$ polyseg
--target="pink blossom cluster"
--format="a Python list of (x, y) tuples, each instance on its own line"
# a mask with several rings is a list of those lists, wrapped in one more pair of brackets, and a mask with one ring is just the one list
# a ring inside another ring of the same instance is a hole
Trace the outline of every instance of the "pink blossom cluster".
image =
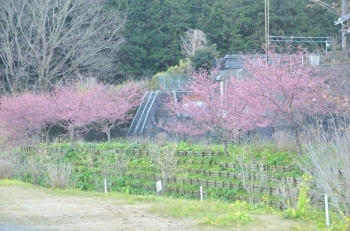
[(197, 135), (212, 132), (219, 136), (224, 143), (250, 130), (261, 127), (272, 126), (282, 122), (292, 127), (298, 127), (298, 123), (306, 115), (327, 113), (331, 104), (327, 98), (325, 77), (318, 76), (316, 69), (306, 63), (306, 59), (301, 53), (281, 56), (271, 53), (269, 57), (253, 56), (244, 60), (245, 65), (242, 76), (231, 76), (218, 80), (218, 71), (214, 69), (211, 73), (199, 72), (194, 74), (192, 80), (187, 87), (189, 93), (178, 102), (174, 102), (174, 97), (170, 97), (166, 106), (173, 116), (160, 124), (166, 130), (179, 134)]
[(73, 141), (75, 128), (82, 128), (87, 129), (96, 128), (103, 132), (105, 132), (109, 142), (111, 129), (121, 124), (128, 122), (131, 118), (131, 111), (137, 107), (144, 92), (145, 83), (130, 81), (120, 85), (114, 86), (97, 83), (89, 85), (78, 83), (63, 87), (56, 87), (52, 92), (36, 93), (29, 93), (27, 92), (12, 96), (5, 96), (1, 97), (0, 119), (2, 128), (6, 131), (9, 139), (14, 141), (27, 138), (34, 135), (39, 135), (44, 137), (48, 140), (50, 129), (54, 126), (60, 126), (69, 132), (70, 141)]

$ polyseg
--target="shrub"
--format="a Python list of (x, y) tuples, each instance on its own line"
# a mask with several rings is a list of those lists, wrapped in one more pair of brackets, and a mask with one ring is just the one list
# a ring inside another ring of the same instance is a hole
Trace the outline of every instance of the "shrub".
[(12, 162), (8, 160), (0, 160), (0, 179), (12, 178), (14, 176), (15, 172), (15, 168)]
[(310, 175), (304, 174), (303, 176), (303, 180), (300, 186), (299, 190), (299, 194), (297, 203), (296, 208), (291, 208), (285, 211), (284, 216), (290, 218), (294, 219), (298, 219), (303, 218), (303, 219), (307, 218), (310, 207), (309, 202), (310, 204), (309, 192), (310, 194), (310, 189), (308, 185), (311, 179)]
[(331, 127), (331, 125), (327, 130), (311, 131), (308, 138), (308, 139), (304, 144), (305, 153), (304, 158), (300, 158), (300, 165), (303, 171), (311, 175), (316, 186), (318, 192), (328, 195), (330, 199), (332, 207), (340, 216), (350, 216), (350, 205), (349, 201), (350, 195), (350, 157), (349, 153), (350, 147), (350, 141), (349, 122), (346, 123)]
[(57, 164), (51, 164), (47, 166), (47, 181), (53, 189), (54, 188), (58, 188), (62, 189), (66, 188), (70, 185), (71, 181), (72, 169), (72, 164), (68, 163), (61, 163)]

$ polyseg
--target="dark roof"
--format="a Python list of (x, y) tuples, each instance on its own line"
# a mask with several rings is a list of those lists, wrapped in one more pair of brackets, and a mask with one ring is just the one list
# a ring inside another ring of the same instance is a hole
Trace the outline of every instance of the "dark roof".
[(241, 69), (243, 68), (244, 60), (244, 56), (242, 55), (225, 55), (222, 65), (222, 69)]

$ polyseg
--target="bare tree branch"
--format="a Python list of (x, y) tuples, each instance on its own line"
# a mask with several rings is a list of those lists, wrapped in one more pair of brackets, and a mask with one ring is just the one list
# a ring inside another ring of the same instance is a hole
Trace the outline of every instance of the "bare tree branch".
[(196, 29), (189, 29), (186, 33), (184, 37), (181, 37), (182, 42), (181, 47), (182, 51), (185, 56), (185, 57), (189, 57), (189, 56), (194, 54), (195, 50), (202, 47), (206, 47), (207, 45), (206, 35), (200, 30)]
[(300, 165), (305, 172), (312, 176), (317, 192), (322, 195), (326, 194), (330, 197), (331, 205), (336, 212), (342, 217), (349, 216), (350, 212), (349, 202), (350, 194), (349, 187), (350, 189), (350, 167), (349, 169), (350, 158), (349, 153), (350, 147), (349, 118), (345, 118), (343, 119), (334, 117), (333, 124), (329, 123), (327, 127), (316, 127), (312, 130), (310, 129), (305, 136), (304, 142), (305, 154), (304, 159), (300, 159)]
[(165, 146), (158, 146), (153, 144), (149, 144), (147, 148), (149, 154), (152, 162), (154, 163), (156, 169), (160, 170), (162, 174), (162, 189), (163, 187), (162, 193), (167, 191), (167, 184), (168, 178), (173, 176), (176, 173), (177, 169), (178, 156), (177, 155), (177, 145), (176, 143), (172, 143)]
[(1, 86), (11, 92), (15, 92), (25, 88), (29, 88), (28, 83), (34, 84), (34, 88), (42, 90), (49, 88), (53, 81), (81, 73), (88, 73), (97, 74), (97, 69), (100, 77), (107, 77), (116, 72), (116, 67), (113, 62), (117, 61), (119, 48), (123, 40), (121, 33), (126, 19), (116, 10), (106, 10), (105, 0), (34, 0), (30, 1), (20, 0), (0, 0), (2, 6), (0, 10), (0, 57), (5, 66), (4, 74), (5, 78)]
[(324, 8), (325, 9), (326, 9), (332, 13), (338, 16), (341, 16), (342, 15), (341, 10), (340, 12), (337, 8), (338, 5), (334, 3), (333, 4), (329, 4), (325, 2), (318, 0), (309, 0), (312, 2)]

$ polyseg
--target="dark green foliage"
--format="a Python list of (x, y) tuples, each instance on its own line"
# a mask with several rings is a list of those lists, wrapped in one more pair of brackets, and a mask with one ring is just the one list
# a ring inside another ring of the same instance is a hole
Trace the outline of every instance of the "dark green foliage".
[[(207, 36), (209, 44), (216, 44), (218, 50), (222, 56), (229, 53), (262, 51), (262, 46), (265, 40), (265, 33), (264, 28), (265, 22), (264, 1), (248, 0), (151, 0), (128, 0), (120, 1), (114, 0), (114, 2), (126, 2), (120, 5), (127, 14), (128, 19), (124, 33), (126, 41), (122, 49), (120, 67), (125, 75), (150, 76), (161, 71), (165, 71), (168, 67), (176, 65), (182, 58), (180, 45), (182, 36), (189, 28), (202, 30)], [(277, 36), (312, 36), (316, 37), (325, 36), (333, 36), (339, 32), (339, 28), (335, 27), (332, 22), (337, 18), (326, 10), (318, 6), (310, 7), (310, 0), (300, 0), (290, 1), (284, 0), (270, 0), (270, 35)], [(299, 44), (312, 50), (320, 46), (320, 44), (303, 43)]]
[(189, 57), (191, 62), (192, 68), (193, 66), (195, 70), (205, 69), (204, 70), (208, 71), (213, 68), (213, 66), (212, 68), (213, 60), (217, 59), (219, 55), (219, 53), (216, 49), (216, 45), (213, 45), (209, 47), (198, 48), (193, 55)]
[(271, 35), (301, 36), (314, 37), (327, 36), (331, 36), (336, 30), (333, 23), (335, 16), (329, 13), (327, 10), (320, 7), (310, 5), (310, 1), (301, 0), (287, 1), (274, 0), (270, 0), (270, 29)]
[(150, 76), (162, 70), (166, 70), (168, 67), (176, 65), (181, 58), (180, 41), (180, 37), (181, 33), (185, 32), (187, 28), (191, 26), (188, 22), (190, 13), (185, 7), (187, 0), (178, 0), (174, 1), (162, 0), (149, 1), (139, 0), (128, 0), (128, 19), (124, 33), (126, 39), (126, 43), (123, 48), (121, 53), (122, 59), (122, 63), (121, 67), (125, 73), (141, 76)]
[(279, 165), (287, 165), (291, 163), (293, 163), (293, 158), (288, 152), (282, 151), (271, 153), (270, 151), (266, 156), (266, 162), (265, 160), (266, 165), (270, 166)]
[(206, 17), (203, 17), (199, 23), (200, 27), (207, 35), (209, 42), (216, 44), (218, 49), (222, 54), (235, 53), (242, 51), (244, 52), (253, 50), (258, 47), (263, 43), (264, 33), (264, 9), (263, 4), (258, 1), (252, 0), (239, 0), (237, 1), (223, 0), (221, 1), (213, 1), (212, 5), (208, 5), (204, 10)]
[(94, 183), (95, 174), (94, 173), (93, 169), (86, 166), (77, 166), (75, 169), (75, 174), (73, 174), (73, 177), (76, 178), (76, 187), (82, 190), (96, 190)]
[[(265, 41), (265, 34), (264, 27), (265, 23), (264, 0), (138, 0), (108, 0), (106, 6), (110, 11), (121, 12), (126, 15), (127, 19), (123, 34), (125, 41), (118, 54), (118, 60), (114, 60), (117, 72), (103, 81), (114, 83), (129, 77), (149, 77), (179, 63), (183, 57), (181, 51), (181, 37), (189, 28), (201, 30), (205, 33), (209, 44), (216, 44), (217, 48), (221, 55), (240, 52), (262, 52), (262, 45)], [(340, 28), (335, 26), (333, 22), (338, 18), (328, 11), (316, 5), (312, 5), (309, 0), (270, 0), (270, 35), (277, 36), (296, 36), (318, 37), (323, 36), (340, 37)], [(320, 44), (303, 43), (302, 46), (308, 47), (312, 50), (320, 46)], [(204, 61), (200, 59), (198, 63)], [(0, 62), (0, 66), (5, 65)]]

